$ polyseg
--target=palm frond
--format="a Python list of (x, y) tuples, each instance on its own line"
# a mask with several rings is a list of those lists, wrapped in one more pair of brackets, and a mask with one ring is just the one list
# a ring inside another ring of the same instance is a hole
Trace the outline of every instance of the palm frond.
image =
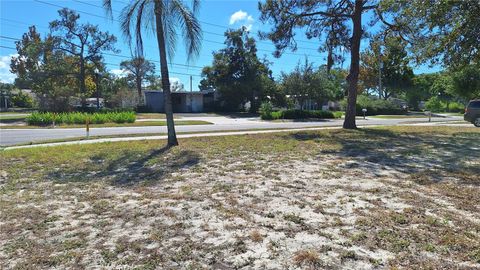
[(172, 60), (175, 54), (176, 47), (177, 43), (177, 31), (175, 22), (173, 17), (171, 16), (164, 16), (163, 19), (163, 26), (166, 49), (167, 49), (167, 54), (170, 61)]
[(143, 45), (142, 28), (144, 16), (143, 15), (146, 5), (151, 1), (147, 0), (139, 0), (137, 1), (132, 1), (130, 4), (123, 8), (120, 17), (121, 25), (121, 29), (125, 37), (125, 38), (131, 47), (133, 36), (135, 37), (135, 55), (143, 55)]
[(200, 8), (200, 0), (192, 0), (192, 12), (195, 16), (197, 14)]
[(103, 6), (107, 14), (107, 16), (111, 18), (113, 14), (112, 11), (112, 1), (110, 0), (103, 0)]
[[(171, 0), (171, 17), (174, 17), (182, 31), (187, 51), (188, 61), (199, 54), (201, 47), (202, 31), (199, 23), (194, 13), (189, 10), (184, 3), (180, 0)], [(193, 3), (198, 6), (198, 3)]]

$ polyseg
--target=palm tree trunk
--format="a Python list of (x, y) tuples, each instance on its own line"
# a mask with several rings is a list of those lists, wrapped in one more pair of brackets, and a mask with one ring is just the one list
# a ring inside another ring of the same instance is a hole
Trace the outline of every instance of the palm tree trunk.
[(141, 77), (137, 75), (136, 78), (136, 85), (138, 96), (138, 105), (140, 106), (144, 105), (143, 97), (142, 92), (142, 79)]
[(166, 50), (166, 46), (165, 42), (163, 25), (162, 20), (162, 15), (160, 11), (159, 0), (155, 0), (155, 11), (157, 39), (159, 49), (160, 59), (161, 78), (164, 97), (164, 106), (166, 117), (167, 122), (168, 142), (169, 147), (178, 145), (178, 141), (177, 141), (174, 123), (173, 114), (172, 102), (171, 97), (169, 77), (167, 61)]
[(355, 121), (356, 113), (357, 88), (359, 73), (360, 49), (360, 44), (362, 33), (362, 24), (361, 26), (363, 7), (363, 0), (355, 0), (355, 10), (352, 18), (353, 26), (353, 33), (351, 41), (351, 62), (349, 74), (347, 77), (348, 85), (348, 90), (347, 105), (344, 123), (342, 128), (349, 129), (356, 129), (356, 119)]

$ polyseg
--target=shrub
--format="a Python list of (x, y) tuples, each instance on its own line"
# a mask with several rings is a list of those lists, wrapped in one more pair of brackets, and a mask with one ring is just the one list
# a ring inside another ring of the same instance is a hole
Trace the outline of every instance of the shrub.
[(271, 113), (272, 119), (272, 120), (281, 119), (283, 118), (283, 111), (275, 111), (277, 112), (273, 112)]
[[(366, 108), (367, 110), (366, 115), (379, 115), (377, 114), (393, 115), (404, 114), (406, 111), (399, 106), (388, 100), (378, 99), (372, 98), (365, 95), (359, 95), (357, 100), (356, 109), (356, 114), (360, 116), (363, 115), (362, 109)], [(342, 108), (346, 108), (347, 103), (344, 99), (341, 103)]]
[(20, 91), (18, 94), (12, 95), (11, 100), (11, 101), (15, 107), (27, 108), (31, 108), (34, 106), (34, 102), (33, 98), (29, 95)]
[(336, 111), (332, 112), (334, 116), (334, 118), (341, 118), (344, 114), (344, 112), (340, 111)]
[(462, 104), (457, 102), (452, 102), (448, 104), (448, 106), (447, 111), (452, 112), (463, 112), (465, 108), (466, 107)]
[(89, 123), (95, 124), (112, 123), (132, 123), (136, 121), (136, 116), (134, 112), (109, 112), (103, 113), (101, 112), (92, 114), (81, 112), (61, 113), (57, 114), (49, 112), (35, 112), (26, 118), (27, 125), (36, 125), (40, 126), (47, 125), (51, 125), (54, 120), (56, 124), (65, 124), (69, 125), (74, 124), (85, 124), (88, 118)]
[(263, 102), (260, 107), (260, 112), (262, 121), (263, 120), (272, 120), (273, 105), (269, 102)]
[(425, 102), (425, 108), (430, 111), (435, 112), (441, 112), (445, 107), (441, 100), (438, 97), (434, 96), (429, 99), (429, 100)]
[(314, 110), (287, 110), (283, 111), (283, 118), (286, 119), (296, 119), (315, 118), (323, 118), (330, 119), (334, 118), (334, 114), (330, 111)]
[(26, 121), (28, 125), (48, 125), (53, 123), (53, 114), (49, 112), (45, 113), (41, 113), (35, 112), (30, 115), (26, 117)]
[(297, 119), (316, 118), (327, 119), (340, 118), (343, 113), (341, 112), (336, 112), (334, 113), (330, 111), (314, 110), (282, 110), (280, 111), (274, 111), (267, 113), (262, 113), (261, 118), (265, 120), (288, 119)]

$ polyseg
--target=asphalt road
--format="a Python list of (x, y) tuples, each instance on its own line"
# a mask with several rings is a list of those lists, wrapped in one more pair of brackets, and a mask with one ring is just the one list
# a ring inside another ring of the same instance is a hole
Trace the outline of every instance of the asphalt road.
[[(341, 126), (344, 120), (329, 120), (310, 122), (270, 122), (258, 120), (257, 118), (234, 118), (219, 116), (221, 117), (206, 117), (196, 117), (191, 119), (208, 121), (214, 123), (213, 125), (184, 125), (175, 127), (178, 133), (187, 132), (193, 133), (198, 132), (226, 131), (241, 130), (271, 129), (306, 128), (328, 126)], [(0, 145), (5, 146), (53, 140), (83, 137), (87, 134), (84, 128), (47, 128), (43, 129), (0, 129)], [(124, 127), (90, 128), (90, 136), (110, 136), (121, 135), (144, 134), (163, 134), (167, 131), (166, 126), (147, 126), (143, 127)], [(360, 119), (357, 120), (357, 125), (395, 125), (420, 122), (428, 122), (428, 119), (424, 118), (386, 119), (371, 118), (366, 120)], [(432, 118), (432, 121), (438, 122), (445, 121), (455, 121), (462, 120), (462, 117), (454, 116), (456, 117), (438, 118)], [(188, 116), (181, 119), (184, 120), (189, 120)]]

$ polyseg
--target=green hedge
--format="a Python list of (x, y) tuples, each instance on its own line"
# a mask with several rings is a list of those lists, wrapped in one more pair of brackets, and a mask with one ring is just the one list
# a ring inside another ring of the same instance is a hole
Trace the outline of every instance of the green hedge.
[(317, 110), (282, 110), (280, 111), (262, 111), (261, 116), (262, 120), (288, 119), (301, 119), (314, 118), (327, 119), (340, 118), (343, 114), (340, 112), (336, 112)]
[[(399, 106), (388, 100), (378, 99), (373, 98), (363, 95), (359, 95), (357, 99), (356, 110), (356, 114), (359, 116), (363, 116), (363, 112), (362, 109), (366, 108), (367, 110), (366, 115), (396, 115), (405, 114), (405, 110)], [(344, 108), (346, 108), (346, 100), (343, 100), (340, 105)]]
[(53, 124), (54, 121), (56, 125), (57, 124), (65, 124), (69, 125), (76, 124), (85, 124), (88, 118), (90, 124), (117, 123), (132, 123), (136, 121), (136, 116), (134, 112), (117, 112), (95, 113), (74, 112), (68, 113), (35, 112), (29, 116), (25, 118), (28, 125), (44, 126)]
[(425, 104), (425, 109), (434, 112), (463, 112), (465, 108), (466, 107), (462, 104), (457, 102), (450, 102), (448, 103), (435, 96), (429, 99)]

